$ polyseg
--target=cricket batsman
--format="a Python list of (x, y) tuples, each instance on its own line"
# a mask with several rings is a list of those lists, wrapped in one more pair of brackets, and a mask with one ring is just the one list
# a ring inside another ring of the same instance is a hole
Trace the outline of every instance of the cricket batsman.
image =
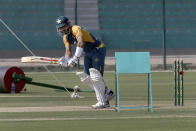
[[(84, 72), (77, 72), (76, 74), (79, 76), (80, 80), (86, 84), (94, 90), (96, 95), (97, 101), (98, 102), (94, 105), (91, 107), (95, 109), (100, 108), (105, 108), (110, 107), (109, 100), (110, 100), (115, 96), (113, 92), (107, 88), (102, 77), (103, 77), (104, 69), (104, 64), (106, 53), (106, 48), (104, 44), (90, 33), (79, 26), (77, 25), (71, 25), (70, 21), (67, 17), (63, 16), (59, 16), (56, 20), (56, 26), (58, 35), (59, 34), (63, 37), (63, 41), (65, 45), (65, 55), (59, 59), (58, 63), (60, 64), (60, 65), (73, 67), (74, 65), (78, 64), (78, 60), (79, 60), (83, 52), (84, 52)], [(76, 45), (76, 49), (74, 54), (72, 56), (72, 51), (71, 49), (72, 45)]]

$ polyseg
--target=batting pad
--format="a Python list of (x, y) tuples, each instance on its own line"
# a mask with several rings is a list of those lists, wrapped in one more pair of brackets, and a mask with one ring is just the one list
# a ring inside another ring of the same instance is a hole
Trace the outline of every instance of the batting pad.
[(107, 104), (104, 102), (106, 101), (105, 98), (105, 84), (99, 71), (93, 68), (91, 68), (89, 69), (90, 75), (92, 82), (96, 95), (98, 102), (102, 104), (103, 105)]
[(93, 89), (94, 89), (93, 86), (91, 79), (89, 75), (83, 72), (76, 72), (76, 75), (79, 76), (79, 77), (82, 83), (83, 82), (84, 83), (89, 87)]

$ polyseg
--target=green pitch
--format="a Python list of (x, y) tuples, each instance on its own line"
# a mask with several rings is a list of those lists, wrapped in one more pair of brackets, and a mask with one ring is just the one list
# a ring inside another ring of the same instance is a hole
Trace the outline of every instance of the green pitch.
[[(185, 72), (184, 78), (185, 96), (185, 107), (173, 107), (173, 98), (174, 76), (173, 72), (152, 72), (152, 86), (153, 96), (154, 112), (152, 113), (147, 111), (147, 109), (129, 110), (123, 110), (119, 113), (115, 112), (113, 108), (115, 103), (113, 99), (110, 103), (112, 107), (107, 110), (93, 110), (89, 106), (96, 103), (95, 94), (90, 92), (80, 93), (79, 96), (85, 96), (85, 98), (77, 99), (70, 98), (69, 93), (56, 91), (48, 88), (29, 85), (26, 85), (27, 91), (19, 94), (0, 94), (0, 131), (44, 131), (42, 130), (50, 131), (78, 131), (89, 131), (87, 130), (98, 131), (102, 130), (111, 131), (120, 131), (118, 130), (127, 131), (133, 130), (142, 131), (175, 131), (175, 130), (179, 131), (192, 130), (196, 129), (196, 99), (195, 95), (196, 89), (196, 82), (195, 80), (196, 72)], [(147, 76), (143, 75), (120, 75), (120, 95), (121, 105), (147, 105)], [(74, 73), (55, 73), (55, 75), (66, 87), (71, 87), (78, 85), (83, 89), (89, 89), (82, 84)], [(59, 85), (48, 73), (26, 73), (26, 75), (33, 78), (33, 81)], [(104, 79), (110, 89), (115, 89), (115, 81), (114, 72), (109, 72), (104, 74)]]

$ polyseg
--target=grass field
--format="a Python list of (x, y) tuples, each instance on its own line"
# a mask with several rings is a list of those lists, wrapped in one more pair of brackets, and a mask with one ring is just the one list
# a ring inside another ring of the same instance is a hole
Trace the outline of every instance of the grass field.
[[(174, 77), (172, 72), (152, 72), (152, 84), (153, 98), (154, 112), (148, 112), (147, 109), (129, 110), (123, 110), (119, 113), (114, 111), (114, 100), (110, 101), (111, 108), (107, 109), (95, 110), (91, 109), (91, 105), (96, 103), (94, 93), (86, 92), (88, 93), (80, 93), (81, 96), (85, 96), (85, 98), (77, 99), (70, 98), (69, 93), (56, 91), (48, 88), (29, 85), (26, 85), (27, 91), (19, 94), (0, 94), (0, 131), (44, 131), (42, 130), (51, 131), (78, 131), (76, 130), (85, 131), (98, 131), (102, 130), (111, 131), (128, 131), (132, 130), (137, 131), (188, 131), (196, 129), (196, 88), (196, 79), (195, 81), (196, 72), (185, 72), (184, 80), (185, 88), (185, 107), (173, 107), (173, 81)], [(121, 105), (124, 106), (147, 105), (147, 76), (139, 74), (141, 75), (120, 75), (120, 95)], [(89, 89), (82, 84), (74, 73), (54, 73), (62, 83), (69, 87), (73, 87), (74, 85), (78, 85), (83, 89)], [(34, 81), (52, 84), (58, 84), (48, 73), (26, 73), (27, 76), (32, 77)], [(115, 90), (115, 85), (114, 72), (105, 72), (104, 78), (109, 88)]]

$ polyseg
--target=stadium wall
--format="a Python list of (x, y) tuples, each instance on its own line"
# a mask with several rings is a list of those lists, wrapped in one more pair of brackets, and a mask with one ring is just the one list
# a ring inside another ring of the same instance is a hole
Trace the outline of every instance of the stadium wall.
[[(157, 54), (161, 54), (163, 39), (163, 0), (98, 0), (99, 25), (98, 30), (89, 30), (99, 38), (103, 40), (107, 47), (109, 49), (113, 51), (120, 50), (126, 50), (137, 51), (141, 50), (155, 52)], [(25, 43), (29, 48), (38, 52), (52, 50), (59, 55), (64, 51), (64, 46), (62, 43), (61, 37), (58, 37), (56, 33), (55, 22), (57, 16), (65, 14), (65, 0), (27, 0), (29, 1), (23, 0), (0, 0), (0, 18), (5, 21)], [(190, 52), (185, 49), (190, 49), (192, 53), (195, 53), (196, 45), (195, 43), (196, 39), (195, 35), (196, 31), (196, 22), (195, 18), (196, 14), (196, 0), (165, 0), (166, 31), (166, 42), (168, 50), (176, 54), (178, 49), (180, 55), (184, 51), (190, 53)], [(0, 56), (7, 56), (6, 52), (10, 50), (20, 52), (24, 50), (24, 49), (14, 37), (8, 31), (1, 23), (0, 25), (0, 44), (1, 42), (0, 51)], [(22, 55), (21, 53), (17, 53)]]

